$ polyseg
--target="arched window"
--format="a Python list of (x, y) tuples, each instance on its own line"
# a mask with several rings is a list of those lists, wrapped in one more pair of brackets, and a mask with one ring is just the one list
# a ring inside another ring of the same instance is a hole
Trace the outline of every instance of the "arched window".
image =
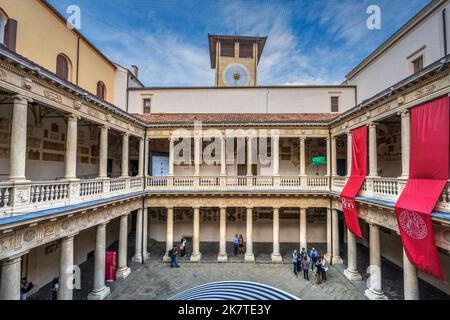
[(63, 79), (69, 81), (71, 80), (71, 63), (69, 59), (64, 55), (60, 53), (57, 57), (56, 66), (56, 75)]
[(56, 123), (52, 123), (51, 126), (51, 131), (57, 133), (59, 133), (59, 127)]
[(101, 81), (100, 80), (97, 84), (97, 96), (102, 99), (104, 100), (106, 97), (106, 88), (105, 84)]

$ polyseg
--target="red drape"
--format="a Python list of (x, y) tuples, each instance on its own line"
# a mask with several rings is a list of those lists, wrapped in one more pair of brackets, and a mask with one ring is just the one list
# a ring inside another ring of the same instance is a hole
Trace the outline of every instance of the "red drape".
[(395, 212), (405, 251), (410, 261), (422, 271), (443, 280), (444, 276), (440, 264), (431, 221), (431, 213), (448, 179), (449, 153), (449, 98), (445, 96), (422, 105), (411, 110), (410, 175), (407, 183), (395, 206)]
[(359, 223), (357, 210), (355, 200), (355, 198), (363, 183), (366, 177), (367, 153), (367, 126), (364, 126), (352, 131), (352, 159), (351, 174), (340, 196), (342, 207), (346, 221), (346, 223), (351, 232), (362, 239), (362, 235)]

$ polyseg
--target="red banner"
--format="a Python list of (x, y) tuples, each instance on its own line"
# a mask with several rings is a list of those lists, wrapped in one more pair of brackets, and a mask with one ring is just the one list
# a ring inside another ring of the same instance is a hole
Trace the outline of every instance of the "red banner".
[(352, 157), (351, 174), (340, 196), (342, 206), (347, 226), (353, 234), (362, 239), (362, 235), (359, 223), (357, 210), (355, 200), (355, 198), (363, 183), (366, 177), (367, 165), (367, 126), (362, 127), (352, 131)]
[(449, 160), (449, 98), (445, 96), (415, 108), (411, 110), (410, 175), (407, 183), (395, 206), (395, 212), (405, 251), (410, 261), (423, 272), (443, 280), (444, 278), (437, 251), (431, 219), (431, 214), (448, 180)]

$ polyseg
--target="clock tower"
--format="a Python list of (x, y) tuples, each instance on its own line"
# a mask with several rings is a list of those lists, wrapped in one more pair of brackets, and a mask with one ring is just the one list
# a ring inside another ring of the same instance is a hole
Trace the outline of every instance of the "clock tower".
[(267, 37), (235, 36), (213, 35), (209, 35), (209, 44), (211, 64), (211, 68), (216, 70), (215, 75), (215, 87), (236, 87), (257, 86), (257, 69), (265, 44)]

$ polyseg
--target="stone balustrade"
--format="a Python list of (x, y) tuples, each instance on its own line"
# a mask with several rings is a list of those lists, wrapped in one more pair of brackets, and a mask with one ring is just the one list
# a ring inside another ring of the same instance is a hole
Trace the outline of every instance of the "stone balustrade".
[[(0, 218), (20, 214), (105, 198), (117, 195), (129, 193), (140, 190), (144, 190), (144, 177), (132, 177), (102, 178), (67, 181), (63, 180), (15, 183), (7, 182), (0, 183)], [(260, 190), (287, 191), (315, 191), (326, 192), (330, 190), (330, 178), (321, 176), (184, 176), (147, 176), (145, 190), (154, 192), (163, 191), (218, 191), (256, 191)], [(360, 191), (357, 196), (372, 198), (392, 202), (396, 202), (406, 183), (406, 179), (394, 178), (367, 177)], [(450, 182), (445, 188), (436, 207), (436, 211), (450, 212)], [(334, 176), (331, 180), (331, 191), (341, 193), (348, 178), (340, 176)]]
[(114, 196), (143, 189), (143, 177), (127, 177), (125, 178), (90, 179), (67, 181), (46, 181), (17, 183), (3, 182), (0, 185), (0, 218), (20, 214), (75, 204), (82, 202), (95, 200)]

